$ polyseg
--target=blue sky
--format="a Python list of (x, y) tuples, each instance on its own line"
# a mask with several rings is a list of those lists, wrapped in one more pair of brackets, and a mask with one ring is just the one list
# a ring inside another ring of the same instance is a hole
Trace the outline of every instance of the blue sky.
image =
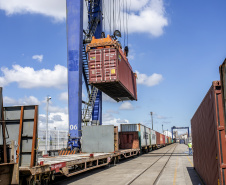
[[(226, 40), (226, 26), (225, 22), (226, 14), (225, 10), (226, 2), (222, 0), (214, 1), (156, 0), (131, 0), (131, 7), (128, 24), (129, 31), (130, 61), (134, 71), (138, 71), (138, 102), (131, 102), (117, 103), (105, 96), (103, 106), (103, 118), (105, 124), (136, 123), (141, 123), (151, 126), (150, 111), (154, 111), (154, 129), (160, 131), (162, 123), (165, 129), (169, 129), (173, 126), (190, 126), (190, 120), (210, 87), (212, 81), (219, 80), (218, 68), (226, 56), (225, 46)], [(50, 108), (50, 128), (67, 129), (68, 120), (67, 115), (67, 76), (66, 72), (67, 58), (66, 26), (65, 17), (65, 0), (36, 0), (32, 1), (24, 0), (18, 2), (14, 0), (0, 0), (0, 59), (1, 63), (0, 80), (0, 86), (3, 86), (4, 105), (33, 104), (39, 104), (39, 119), (41, 128), (45, 127), (45, 99), (48, 94), (52, 97)], [(85, 91), (82, 99), (86, 100)]]

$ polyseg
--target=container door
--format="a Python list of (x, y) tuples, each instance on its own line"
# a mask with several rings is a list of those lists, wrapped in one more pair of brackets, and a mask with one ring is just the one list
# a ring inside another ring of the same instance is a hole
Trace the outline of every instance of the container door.
[(90, 51), (89, 54), (89, 81), (92, 82), (101, 82), (103, 79), (102, 61), (102, 50), (100, 49), (101, 50), (95, 49), (97, 50)]
[(152, 143), (151, 145), (152, 141), (152, 131), (153, 130), (149, 129), (149, 141), (151, 143), (149, 143), (151, 147)]
[(117, 65), (116, 67), (117, 61), (117, 51), (116, 49), (108, 48), (109, 49), (104, 49), (103, 52), (103, 66), (104, 66), (103, 71), (104, 79), (102, 80), (107, 81), (115, 81), (117, 76)]
[(155, 145), (156, 143), (156, 135), (155, 131), (151, 130), (151, 134), (152, 136), (151, 141), (151, 145)]
[(145, 129), (143, 125), (140, 125), (140, 129), (141, 139), (141, 144), (142, 148), (144, 146), (146, 146), (145, 132)]

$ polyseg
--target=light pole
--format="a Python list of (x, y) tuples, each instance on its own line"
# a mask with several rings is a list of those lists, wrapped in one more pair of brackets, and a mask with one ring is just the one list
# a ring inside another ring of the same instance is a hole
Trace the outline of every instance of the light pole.
[(56, 135), (57, 137), (56, 132), (56, 127), (54, 127), (55, 131), (55, 151), (56, 149)]
[(47, 154), (48, 138), (48, 112), (49, 100), (52, 98), (49, 96), (47, 96), (47, 114), (46, 118), (47, 116), (46, 130), (46, 142), (45, 151), (46, 149), (45, 153)]
[(150, 112), (152, 120), (152, 131), (153, 129), (153, 112)]

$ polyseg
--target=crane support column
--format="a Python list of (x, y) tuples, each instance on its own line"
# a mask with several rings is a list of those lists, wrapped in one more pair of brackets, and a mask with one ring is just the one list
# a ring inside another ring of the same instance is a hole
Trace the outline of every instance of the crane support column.
[(82, 59), (83, 37), (83, 0), (66, 0), (67, 16), (67, 22), (66, 20), (67, 28), (67, 56), (68, 78), (68, 100), (69, 122), (69, 146), (76, 147), (80, 148), (81, 129), (82, 113)]

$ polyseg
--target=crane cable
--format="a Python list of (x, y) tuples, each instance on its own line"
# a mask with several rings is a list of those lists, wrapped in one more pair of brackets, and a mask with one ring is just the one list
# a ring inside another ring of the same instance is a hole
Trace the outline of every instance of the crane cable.
[(110, 35), (112, 35), (116, 29), (117, 29), (121, 30), (124, 47), (129, 44), (129, 28), (128, 24), (130, 12), (131, 4), (131, 0), (128, 4), (128, 0), (102, 0), (103, 2), (103, 6), (102, 13), (104, 18), (103, 22), (104, 20), (103, 26), (104, 24), (104, 32), (106, 31), (106, 27), (105, 27), (108, 21)]

